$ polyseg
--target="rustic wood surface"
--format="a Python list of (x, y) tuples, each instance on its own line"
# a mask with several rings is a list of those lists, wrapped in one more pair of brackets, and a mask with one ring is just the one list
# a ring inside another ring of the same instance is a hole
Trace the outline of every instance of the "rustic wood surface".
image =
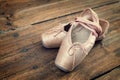
[(112, 80), (110, 79), (115, 80), (120, 80), (120, 67), (119, 67), (117, 68), (116, 68), (102, 76), (102, 77), (95, 79), (98, 80)]
[[(118, 0), (64, 0), (10, 0), (12, 1), (6, 0), (0, 0), (0, 80), (91, 80), (89, 79), (98, 80), (120, 80), (120, 72), (119, 68), (120, 64), (120, 1)], [(42, 33), (52, 27), (54, 27), (60, 23), (65, 23), (69, 21), (74, 20), (75, 17), (79, 16), (83, 8), (84, 9), (88, 7), (91, 7), (99, 16), (101, 18), (107, 19), (110, 23), (110, 27), (105, 39), (102, 41), (97, 42), (89, 54), (75, 70), (69, 73), (66, 73), (60, 70), (54, 65), (54, 61), (57, 54), (58, 49), (47, 49), (42, 46), (41, 39), (41, 33)]]

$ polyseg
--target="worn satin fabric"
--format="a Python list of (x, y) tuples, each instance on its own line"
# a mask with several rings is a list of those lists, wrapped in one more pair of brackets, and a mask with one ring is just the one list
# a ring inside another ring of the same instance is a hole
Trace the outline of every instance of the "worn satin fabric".
[[(60, 24), (59, 26), (55, 27), (54, 27), (51, 29), (47, 30), (43, 33), (41, 37), (43, 45), (45, 46), (43, 47), (50, 48), (55, 48), (60, 46), (63, 39), (66, 35), (66, 33), (68, 32), (64, 31), (64, 26), (70, 23), (74, 23), (73, 22), (69, 22), (65, 24)], [(100, 40), (104, 38), (109, 26), (109, 25), (108, 21), (107, 21), (103, 19), (100, 19), (98, 22), (98, 17), (97, 17), (95, 12), (90, 9), (88, 9), (84, 10), (81, 14), (80, 17), (76, 18), (75, 20), (77, 24), (77, 20), (81, 19), (79, 18), (81, 17), (88, 18), (92, 17), (87, 14), (87, 15), (86, 17), (86, 13), (90, 13), (88, 14), (96, 16), (95, 17), (95, 21), (96, 19), (97, 23), (99, 23), (102, 28), (102, 33), (100, 32), (101, 33), (97, 38), (97, 40)], [(91, 12), (88, 11), (91, 10)]]
[[(77, 65), (81, 63), (81, 62), (86, 56), (89, 52), (93, 46), (95, 42), (96, 38), (98, 38), (103, 34), (102, 30), (101, 25), (103, 26), (107, 25), (102, 23), (103, 24), (99, 25), (99, 19), (96, 13), (91, 9), (87, 9), (85, 10), (84, 10), (80, 17), (76, 18), (76, 21), (79, 23), (74, 23), (69, 30), (67, 34), (64, 38), (61, 45), (57, 56), (55, 62), (56, 65), (61, 69), (61, 68), (67, 71), (72, 71)], [(87, 41), (84, 43), (76, 42), (78, 43), (74, 42), (76, 43), (72, 43), (72, 39), (71, 36), (73, 28), (76, 27), (76, 24), (80, 24), (81, 25), (85, 28), (91, 31), (90, 36), (89, 36)]]
[(41, 37), (42, 41), (42, 45), (43, 43), (44, 47), (49, 48), (54, 48), (59, 47), (62, 41), (66, 34), (66, 31), (64, 31), (64, 26), (68, 24), (60, 24), (60, 25), (51, 29), (50, 29), (44, 33), (43, 33)]

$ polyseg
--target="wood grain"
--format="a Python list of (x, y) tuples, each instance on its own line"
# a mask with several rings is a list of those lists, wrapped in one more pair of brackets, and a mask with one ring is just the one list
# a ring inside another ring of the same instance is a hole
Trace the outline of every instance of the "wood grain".
[[(0, 67), (2, 68), (1, 72), (1, 76), (0, 77), (3, 77), (8, 76), (7, 79), (14, 80), (18, 80), (22, 78), (24, 80), (38, 79), (43, 80), (58, 80), (56, 79), (65, 80), (72, 80), (76, 79), (77, 80), (82, 79), (80, 80), (90, 79), (103, 73), (119, 65), (120, 63), (119, 52), (117, 53), (114, 52), (116, 49), (114, 51), (110, 51), (110, 47), (109, 49), (106, 49), (106, 47), (102, 47), (100, 44), (101, 43), (96, 43), (95, 47), (92, 50), (89, 54), (79, 66), (73, 72), (69, 73), (65, 73), (56, 68), (55, 64), (54, 66), (54, 61), (57, 51), (57, 49), (49, 49), (49, 50), (44, 48), (40, 43), (36, 43), (33, 48), (33, 44), (32, 47), (25, 47), (24, 49), (20, 50), (17, 52), (18, 54), (7, 58), (5, 61), (5, 59), (1, 61)], [(114, 45), (106, 45), (109, 46), (114, 46), (116, 45), (115, 43), (117, 42), (114, 42)], [(48, 75), (51, 77), (46, 77), (46, 75)], [(11, 69), (14, 68), (14, 71)], [(5, 72), (4, 74), (2, 73)], [(118, 45), (120, 45), (119, 43)], [(118, 49), (120, 48), (116, 48)], [(18, 64), (19, 62), (19, 66)], [(19, 67), (20, 66), (22, 67)]]
[[(28, 9), (22, 10), (18, 12), (17, 11), (14, 15), (15, 21), (13, 21), (13, 25), (16, 26), (25, 26), (31, 24), (32, 24), (46, 20), (60, 16), (63, 16), (71, 13), (72, 12), (76, 12), (82, 10), (84, 8), (91, 7), (95, 7), (100, 4), (102, 3), (107, 4), (108, 2), (108, 0), (103, 0), (95, 1), (94, 3), (90, 2), (92, 0), (88, 1), (84, 1), (84, 2), (80, 0), (71, 0), (73, 1), (69, 0), (71, 1), (67, 0), (69, 1), (65, 1), (58, 3), (59, 2), (55, 3), (45, 6), (41, 6), (35, 7)], [(114, 1), (113, 0), (110, 1), (110, 0), (109, 1), (110, 3)], [(115, 1), (116, 2), (117, 0)], [(89, 3), (91, 4), (88, 4)], [(34, 14), (35, 13), (37, 14)]]
[[(87, 1), (81, 0), (64, 0), (57, 2), (56, 1), (58, 0), (51, 0), (47, 2), (46, 3), (47, 0), (44, 1), (40, 0), (41, 2), (37, 4), (38, 0), (26, 0), (22, 1), (18, 0), (18, 1), (14, 0), (10, 2), (6, 0), (5, 2), (3, 0), (2, 2), (6, 3), (6, 2), (10, 4), (13, 8), (13, 12), (14, 16), (8, 17), (14, 19), (12, 23), (19, 21), (25, 21), (26, 24), (22, 23), (21, 24), (17, 23), (17, 27), (13, 26), (13, 23), (11, 26), (15, 30), (9, 30), (9, 28), (5, 27), (1, 27), (0, 28), (3, 32), (0, 36), (0, 80), (53, 80), (88, 80), (92, 79), (105, 80), (109, 80), (112, 76), (114, 80), (119, 80), (118, 73), (119, 75), (119, 70), (115, 67), (120, 65), (120, 32), (120, 27), (119, 29), (120, 23), (120, 10), (119, 1), (117, 0), (111, 1), (113, 0), (101, 0), (97, 1), (91, 0)], [(92, 7), (97, 13), (100, 17), (101, 18), (107, 19), (110, 23), (110, 27), (105, 39), (102, 41), (97, 42), (89, 54), (75, 70), (69, 73), (66, 73), (60, 70), (54, 65), (54, 61), (58, 51), (58, 49), (48, 49), (43, 47), (41, 41), (41, 33), (42, 33), (47, 30), (58, 25), (58, 23), (65, 23), (69, 21), (74, 20), (74, 18), (80, 15), (82, 9), (87, 7)], [(1, 9), (6, 12), (5, 13), (5, 14), (0, 16), (1, 17), (0, 19), (1, 23), (5, 26), (6, 22), (12, 21), (11, 19), (9, 20), (6, 16), (11, 13), (9, 12), (10, 8), (7, 9)], [(44, 10), (45, 8), (45, 11), (38, 13), (37, 13), (38, 11), (43, 9)], [(30, 3), (34, 4), (30, 6), (24, 6)], [(105, 73), (109, 71), (111, 70), (113, 70), (112, 71), (106, 74)], [(23, 7), (17, 7), (20, 5), (16, 5), (19, 4)], [(6, 31), (4, 33), (4, 28), (5, 28)], [(28, 14), (24, 12), (28, 12), (30, 14)], [(47, 14), (41, 14), (45, 12)], [(54, 13), (56, 15), (50, 15)], [(38, 14), (33, 14), (35, 12)], [(35, 23), (38, 22), (37, 24), (32, 24)], [(60, 10), (56, 10), (59, 9), (60, 7)], [(42, 5), (37, 5), (40, 4)]]
[[(0, 12), (9, 13), (9, 15), (11, 11), (12, 15), (15, 11), (24, 9), (34, 7), (39, 5), (40, 6), (51, 3), (55, 2), (59, 2), (59, 0), (10, 0), (12, 1), (6, 0), (2, 0), (0, 3), (0, 7), (1, 11)], [(63, 0), (61, 0), (61, 1), (62, 1)]]
[[(51, 20), (44, 23), (41, 23), (37, 25), (28, 26), (21, 29), (16, 30), (11, 32), (9, 32), (0, 36), (0, 44), (1, 42), (0, 47), (1, 47), (0, 54), (1, 52), (0, 56), (3, 57), (4, 57), (4, 55), (8, 54), (12, 51), (23, 47), (24, 46), (32, 44), (40, 41), (41, 40), (41, 36), (40, 36), (42, 32), (46, 31), (45, 30), (55, 26), (59, 24), (57, 23), (62, 23), (72, 20), (74, 20), (75, 17), (80, 15), (80, 13), (74, 13), (76, 14), (69, 15), (65, 17), (58, 18), (58, 19)], [(115, 17), (113, 18), (117, 20), (118, 20), (119, 12), (115, 13), (112, 12), (111, 9), (112, 8), (114, 10), (119, 10), (118, 3), (114, 4), (115, 7), (112, 7), (112, 5), (110, 5), (102, 7), (95, 9), (96, 13), (97, 12), (103, 19), (102, 15), (99, 14), (101, 12), (99, 11), (104, 12), (103, 15), (107, 15), (107, 16), (104, 17), (104, 18), (110, 20), (108, 21), (113, 20), (109, 18)], [(116, 26), (114, 26), (118, 28), (119, 24), (119, 21), (118, 21)], [(106, 14), (109, 14), (113, 16), (110, 16)], [(106, 8), (106, 10), (104, 9), (102, 8)], [(9, 48), (9, 49), (7, 48), (8, 46)], [(111, 14), (115, 14), (113, 15)], [(110, 27), (112, 27), (111, 25)], [(13, 47), (10, 47), (11, 46)]]
[(0, 16), (4, 17), (7, 21), (2, 20), (2, 23), (0, 20), (0, 28), (1, 32), (4, 32), (10, 30), (14, 30), (18, 27), (14, 26), (10, 26), (12, 25), (13, 18), (12, 18), (15, 12), (21, 11), (21, 10), (30, 8), (38, 6), (40, 6), (53, 3), (55, 2), (64, 1), (62, 0), (9, 0), (11, 1), (7, 0), (4, 0), (0, 1)]
[[(7, 76), (12, 80), (18, 80), (22, 78), (23, 80), (36, 79), (49, 80), (50, 78), (54, 80), (56, 80), (56, 75), (58, 80), (58, 78), (62, 78), (63, 80), (70, 79), (68, 80), (75, 79), (77, 80), (82, 79), (82, 80), (86, 79), (86, 75), (87, 77), (87, 79), (93, 78), (93, 77), (103, 73), (108, 70), (117, 66), (120, 64), (119, 52), (114, 52), (116, 49), (115, 50), (111, 51), (111, 48), (102, 47), (100, 44), (101, 43), (96, 43), (95, 47), (94, 47), (90, 53), (86, 58), (80, 65), (76, 70), (68, 74), (65, 73), (60, 71), (60, 70), (55, 67), (54, 62), (55, 57), (57, 52), (57, 49), (47, 49), (43, 47), (42, 46), (40, 43), (36, 43), (33, 45), (27, 46), (23, 48), (13, 52), (18, 54), (6, 58), (0, 61), (0, 72), (1, 76), (0, 77), (4, 77)], [(113, 45), (110, 44), (106, 46), (114, 46), (116, 45), (116, 40)], [(51, 77), (49, 78), (44, 76), (49, 75)], [(53, 70), (56, 73), (54, 74), (53, 75)], [(120, 40), (120, 39), (117, 41), (118, 43)], [(11, 69), (14, 68), (14, 71)], [(37, 66), (37, 68), (33, 68)], [(106, 37), (109, 38), (110, 36)], [(119, 46), (120, 44), (119, 44), (117, 43)], [(120, 47), (120, 45), (119, 48), (116, 48), (119, 49)], [(18, 64), (19, 62), (19, 66)], [(115, 33), (114, 34), (115, 36)], [(22, 67), (19, 67), (20, 66)], [(11, 76), (12, 75), (14, 76)]]
[(97, 79), (95, 80), (120, 80), (120, 67), (119, 67), (117, 68), (116, 68), (108, 73)]

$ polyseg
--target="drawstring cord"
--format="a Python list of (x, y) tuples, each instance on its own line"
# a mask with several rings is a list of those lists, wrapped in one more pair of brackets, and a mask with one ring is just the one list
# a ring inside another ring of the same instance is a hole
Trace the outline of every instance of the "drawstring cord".
[(82, 26), (88, 29), (93, 32), (96, 37), (99, 37), (101, 35), (102, 31), (100, 30), (98, 29), (100, 29), (99, 26), (100, 26), (98, 22), (98, 25), (97, 22), (93, 22), (88, 20), (81, 17), (75, 18), (75, 21), (80, 23), (78, 24), (84, 25)]
[[(71, 46), (68, 51), (68, 55), (71, 56), (73, 55), (74, 57), (73, 57), (72, 69), (75, 67), (76, 64), (75, 63), (76, 62), (76, 54), (75, 53), (76, 53), (76, 48), (75, 48), (76, 46), (78, 46), (77, 48), (81, 48), (82, 50), (81, 50), (82, 51), (82, 54), (86, 54), (86, 51), (85, 48), (81, 44), (78, 43), (78, 44), (77, 43), (76, 44), (74, 44)], [(70, 50), (72, 50), (73, 47), (73, 52), (71, 53)], [(75, 47), (74, 46), (75, 46)]]

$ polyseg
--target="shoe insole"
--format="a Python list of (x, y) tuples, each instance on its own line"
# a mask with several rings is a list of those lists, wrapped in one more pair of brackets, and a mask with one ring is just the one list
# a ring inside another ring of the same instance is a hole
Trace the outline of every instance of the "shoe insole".
[(72, 40), (73, 44), (74, 42), (78, 42), (83, 43), (87, 41), (90, 35), (91, 31), (79, 25), (73, 29), (71, 34), (72, 36)]

